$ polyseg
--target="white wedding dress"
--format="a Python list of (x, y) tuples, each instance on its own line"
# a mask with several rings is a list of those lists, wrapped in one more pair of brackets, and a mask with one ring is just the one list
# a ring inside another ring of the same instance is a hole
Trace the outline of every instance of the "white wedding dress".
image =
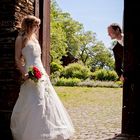
[(25, 46), (22, 50), (22, 54), (25, 59), (25, 68), (27, 72), (30, 65), (31, 66), (32, 65), (38, 67), (43, 74), (42, 78), (40, 79), (38, 83), (36, 83), (30, 79), (26, 80), (21, 86), (19, 96), (13, 110), (11, 118), (11, 129), (13, 137), (14, 140), (61, 140), (68, 139), (72, 137), (74, 133), (74, 128), (68, 113), (67, 112), (60, 100), (51, 83), (47, 74), (46, 73), (41, 61), (41, 51), (40, 46), (37, 40), (28, 41)]

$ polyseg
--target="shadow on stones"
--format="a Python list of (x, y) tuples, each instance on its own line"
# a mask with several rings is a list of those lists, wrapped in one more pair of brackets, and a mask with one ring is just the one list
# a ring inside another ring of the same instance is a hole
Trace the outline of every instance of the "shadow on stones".
[(117, 134), (112, 138), (104, 139), (107, 140), (140, 140), (140, 136), (137, 136), (125, 134)]

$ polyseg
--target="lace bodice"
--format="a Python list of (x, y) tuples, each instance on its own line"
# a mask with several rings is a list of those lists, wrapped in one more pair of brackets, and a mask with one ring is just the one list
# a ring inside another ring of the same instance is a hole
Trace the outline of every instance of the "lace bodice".
[(29, 40), (26, 44), (24, 48), (22, 50), (22, 54), (25, 60), (25, 69), (27, 73), (29, 67), (31, 66), (35, 66), (39, 68), (41, 72), (42, 71), (44, 74), (45, 72), (45, 70), (42, 64), (41, 57), (41, 50), (38, 40)]

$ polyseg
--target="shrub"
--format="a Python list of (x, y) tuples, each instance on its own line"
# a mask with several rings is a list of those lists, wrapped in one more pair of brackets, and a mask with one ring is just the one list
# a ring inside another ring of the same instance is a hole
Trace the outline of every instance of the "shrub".
[(55, 85), (58, 86), (77, 86), (80, 81), (81, 83), (81, 80), (77, 78), (67, 78), (69, 79), (65, 78), (62, 78), (58, 79), (58, 80)]
[(115, 82), (119, 87), (123, 87), (123, 82), (121, 81), (117, 81)]
[(95, 71), (92, 76), (93, 78), (94, 76), (94, 80), (105, 81), (115, 81), (119, 78), (118, 77), (115, 71), (105, 70), (106, 69), (101, 69), (96, 71)]
[(63, 70), (63, 66), (55, 62), (52, 62), (50, 65), (51, 73), (53, 73), (57, 71), (61, 72)]
[(118, 78), (117, 73), (114, 71), (112, 71), (108, 70), (107, 73), (108, 73), (107, 80), (110, 81), (116, 81)]
[(87, 67), (77, 63), (73, 63), (71, 64), (70, 64), (64, 68), (64, 69), (61, 74), (61, 77), (68, 78), (74, 78), (83, 79), (84, 80), (88, 78), (90, 74), (90, 71), (88, 67), (87, 69)]
[(54, 86), (55, 84), (58, 80), (60, 76), (60, 72), (58, 71), (55, 72), (50, 75), (50, 77), (51, 81)]

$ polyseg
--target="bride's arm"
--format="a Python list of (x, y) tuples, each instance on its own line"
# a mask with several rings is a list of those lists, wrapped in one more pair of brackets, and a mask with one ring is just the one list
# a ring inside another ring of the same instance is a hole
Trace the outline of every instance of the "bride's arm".
[(15, 46), (15, 62), (17, 67), (21, 73), (23, 78), (26, 80), (28, 76), (28, 75), (25, 70), (22, 60), (22, 52), (21, 54), (22, 48), (22, 44), (23, 46), (22, 41), (22, 36), (18, 36), (16, 39)]

